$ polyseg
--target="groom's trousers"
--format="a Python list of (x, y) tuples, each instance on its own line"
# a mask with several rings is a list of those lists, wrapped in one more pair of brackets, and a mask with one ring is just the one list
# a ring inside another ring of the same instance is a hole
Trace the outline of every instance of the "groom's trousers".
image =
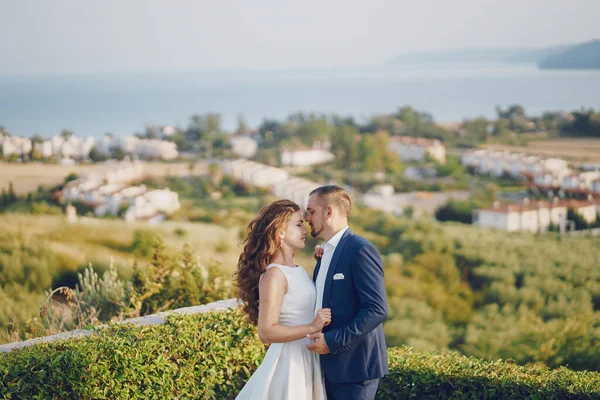
[(379, 379), (375, 379), (361, 382), (345, 383), (331, 383), (325, 376), (325, 386), (328, 400), (371, 400), (375, 399), (375, 396), (379, 382)]

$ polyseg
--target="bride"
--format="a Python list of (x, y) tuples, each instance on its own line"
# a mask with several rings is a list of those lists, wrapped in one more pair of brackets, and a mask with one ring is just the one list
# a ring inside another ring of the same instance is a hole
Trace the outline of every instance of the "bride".
[(325, 388), (318, 355), (312, 353), (305, 347), (312, 342), (305, 336), (318, 332), (331, 321), (331, 309), (321, 309), (315, 314), (316, 291), (313, 282), (303, 268), (293, 263), (294, 252), (305, 247), (305, 239), (307, 232), (302, 214), (298, 205), (288, 200), (280, 200), (263, 207), (256, 218), (249, 224), (244, 249), (239, 258), (236, 276), (237, 295), (244, 303), (243, 310), (252, 322), (258, 326), (258, 335), (262, 343), (270, 344), (263, 361), (239, 394), (237, 399), (316, 400), (326, 399)]

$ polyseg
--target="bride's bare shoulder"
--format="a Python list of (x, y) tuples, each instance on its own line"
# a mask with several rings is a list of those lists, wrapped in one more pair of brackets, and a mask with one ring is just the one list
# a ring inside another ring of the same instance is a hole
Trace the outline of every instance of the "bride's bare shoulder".
[(266, 270), (262, 277), (260, 281), (259, 288), (262, 290), (267, 290), (273, 287), (279, 287), (284, 288), (287, 293), (287, 279), (284, 273), (280, 268), (276, 267), (271, 267)]

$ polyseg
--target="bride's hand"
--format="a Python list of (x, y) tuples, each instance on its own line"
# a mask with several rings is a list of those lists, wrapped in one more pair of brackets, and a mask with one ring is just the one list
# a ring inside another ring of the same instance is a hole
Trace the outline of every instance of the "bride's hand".
[(320, 245), (316, 245), (315, 248), (313, 255), (314, 258), (317, 262), (322, 256), (324, 251), (322, 247)]
[(315, 331), (316, 332), (320, 332), (324, 326), (326, 326), (330, 324), (331, 320), (331, 309), (329, 308), (323, 308), (318, 310), (316, 315), (311, 325)]

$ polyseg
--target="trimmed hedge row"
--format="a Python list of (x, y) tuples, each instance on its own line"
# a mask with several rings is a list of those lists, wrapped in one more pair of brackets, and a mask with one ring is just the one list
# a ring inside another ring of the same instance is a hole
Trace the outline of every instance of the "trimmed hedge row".
[[(0, 355), (0, 398), (37, 399), (69, 398), (98, 399), (192, 398), (203, 399), (229, 399), (235, 396), (263, 358), (265, 347), (257, 340), (255, 328), (248, 325), (238, 309), (185, 316), (171, 315), (166, 324), (142, 327), (118, 325), (99, 330), (96, 336), (41, 344)], [(378, 393), (379, 399), (498, 399), (503, 398), (556, 399), (600, 399), (600, 374), (592, 372), (576, 372), (563, 368), (552, 370), (540, 367), (522, 367), (506, 361), (487, 362), (479, 359), (455, 354), (440, 355), (419, 353), (405, 347), (389, 349), (390, 361), (390, 374), (381, 381)]]

